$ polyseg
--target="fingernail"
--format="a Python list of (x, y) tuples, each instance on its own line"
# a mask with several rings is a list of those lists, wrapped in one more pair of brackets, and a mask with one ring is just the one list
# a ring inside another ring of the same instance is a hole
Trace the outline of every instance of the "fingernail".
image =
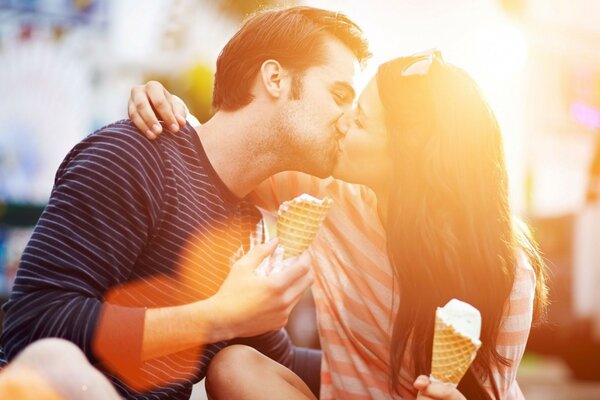
[(147, 130), (146, 132), (146, 136), (150, 139), (153, 140), (157, 137), (156, 136), (151, 130)]
[(158, 123), (156, 123), (152, 126), (152, 130), (157, 134), (159, 134), (161, 132), (162, 128), (160, 124)]
[(177, 131), (179, 129), (179, 125), (174, 123), (174, 125), (173, 123), (170, 127), (170, 129), (173, 131)]

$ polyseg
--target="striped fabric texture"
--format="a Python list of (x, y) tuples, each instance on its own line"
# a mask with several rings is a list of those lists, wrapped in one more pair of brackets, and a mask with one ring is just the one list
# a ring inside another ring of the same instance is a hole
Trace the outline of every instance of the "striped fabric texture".
[[(254, 202), (267, 210), (276, 210), (279, 204), (302, 193), (308, 193), (319, 197), (328, 196), (333, 199), (333, 205), (323, 226), (309, 250), (315, 274), (313, 293), (316, 305), (318, 327), (323, 355), (321, 379), (321, 399), (349, 399), (353, 400), (380, 399), (413, 399), (417, 396), (412, 384), (417, 377), (405, 368), (401, 373), (400, 395), (393, 394), (389, 388), (391, 335), (393, 316), (398, 303), (398, 293), (392, 290), (392, 270), (386, 252), (386, 236), (377, 211), (377, 199), (369, 188), (332, 179), (320, 180), (301, 173), (286, 172), (266, 180), (253, 195)], [(515, 379), (518, 366), (523, 355), (531, 324), (535, 283), (534, 272), (525, 258), (521, 256), (516, 278), (499, 336), (498, 352), (512, 361), (512, 367), (495, 372), (493, 377), (500, 389), (503, 399), (522, 399), (523, 395)]]
[[(109, 376), (122, 395), (129, 399), (188, 399), (193, 384), (203, 378), (208, 362), (226, 343), (222, 342), (140, 363), (145, 308), (170, 306), (207, 298), (215, 293), (227, 275), (233, 260), (249, 247), (252, 234), (261, 233), (260, 214), (254, 206), (235, 197), (224, 185), (211, 166), (194, 129), (189, 124), (177, 134), (164, 134), (155, 142), (148, 141), (129, 121), (119, 121), (91, 134), (72, 149), (59, 168), (49, 203), (38, 223), (21, 259), (13, 291), (4, 309), (6, 314), (1, 342), (4, 357), (9, 360), (31, 342), (44, 337), (59, 337), (74, 342), (84, 351), (90, 361)], [(113, 352), (139, 366), (143, 383), (155, 388), (139, 393), (109, 372), (92, 348), (101, 314), (106, 338)], [(284, 365), (291, 365), (293, 353), (287, 334), (283, 330), (240, 341), (257, 348)]]

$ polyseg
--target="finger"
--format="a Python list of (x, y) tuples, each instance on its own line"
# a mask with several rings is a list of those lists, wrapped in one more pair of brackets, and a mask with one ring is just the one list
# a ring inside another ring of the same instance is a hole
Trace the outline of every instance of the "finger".
[(236, 263), (242, 266), (253, 269), (257, 267), (264, 259), (272, 254), (277, 246), (278, 240), (274, 239), (268, 242), (254, 247), (244, 256)]
[(430, 383), (430, 382), (429, 378), (425, 375), (421, 375), (416, 378), (416, 379), (413, 384), (414, 388), (418, 391), (424, 390)]
[(180, 98), (176, 96), (172, 96), (172, 100), (173, 110), (177, 120), (180, 126), (182, 127), (186, 125), (187, 109), (186, 105), (184, 103)]
[(174, 115), (168, 95), (163, 86), (158, 82), (152, 81), (147, 83), (147, 95), (155, 111), (158, 118), (163, 120), (168, 128), (174, 132), (178, 131), (179, 126)]
[(128, 106), (128, 110), (129, 118), (140, 131), (143, 132), (148, 139), (152, 140), (156, 139), (156, 135), (151, 131), (137, 112), (134, 105), (131, 101)]
[(167, 102), (168, 108), (170, 115), (165, 115), (165, 123), (168, 124), (169, 128), (172, 132), (177, 132), (180, 128), (179, 122), (175, 113), (173, 96), (163, 87), (163, 93), (165, 98)]
[(310, 273), (310, 258), (306, 252), (299, 256), (291, 265), (288, 265), (279, 272), (277, 274), (273, 274), (273, 279), (275, 283), (284, 287), (288, 286), (292, 284), (302, 277)]
[(291, 302), (289, 304), (288, 312), (290, 312), (303, 297), (307, 289), (312, 285), (313, 281), (312, 275), (308, 274), (307, 276), (303, 277), (298, 280), (298, 284), (288, 288), (289, 293), (289, 298), (291, 298)]
[(136, 87), (132, 89), (130, 102), (133, 103), (137, 113), (143, 121), (145, 126), (151, 129), (153, 133), (158, 134), (162, 133), (162, 127), (157, 118), (155, 114), (147, 94), (143, 87)]
[(312, 272), (309, 268), (306, 274), (302, 275), (294, 280), (290, 281), (286, 286), (290, 296), (294, 297), (301, 297), (306, 291), (306, 290), (310, 288), (314, 282), (314, 278)]
[(314, 277), (311, 269), (309, 268), (307, 273), (294, 281), (293, 280), (289, 286), (289, 289), (293, 297), (302, 297), (306, 290), (310, 288), (314, 282)]
[(420, 391), (423, 395), (439, 399), (450, 400), (465, 400), (465, 398), (452, 384), (436, 382), (432, 382), (424, 389)]

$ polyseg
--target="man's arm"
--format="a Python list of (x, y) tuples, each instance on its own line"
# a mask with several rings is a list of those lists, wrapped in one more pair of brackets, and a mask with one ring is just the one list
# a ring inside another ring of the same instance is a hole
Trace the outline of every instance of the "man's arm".
[[(207, 299), (181, 306), (153, 309), (149, 309), (146, 314), (142, 354), (144, 358), (152, 358), (168, 354), (204, 343), (210, 343), (242, 337), (253, 337), (285, 326), (291, 311), (307, 288), (312, 284), (308, 255), (304, 254), (282, 271), (265, 277), (254, 272), (258, 265), (275, 250), (277, 240), (257, 246), (233, 265), (228, 277), (215, 295)], [(284, 345), (284, 340), (274, 339)]]
[[(74, 342), (93, 361), (92, 342), (101, 313), (110, 316), (118, 314), (123, 322), (113, 335), (123, 356), (134, 358), (139, 355), (145, 309), (141, 308), (115, 308), (102, 302), (107, 289), (117, 285), (127, 278), (135, 261), (157, 221), (162, 196), (158, 187), (142, 185), (141, 171), (136, 170), (145, 164), (144, 160), (156, 157), (145, 149), (133, 146), (125, 133), (116, 129), (104, 135), (93, 135), (84, 140), (71, 151), (59, 169), (48, 205), (43, 213), (23, 254), (12, 293), (5, 309), (6, 313), (2, 345), (10, 360), (28, 344), (43, 337), (58, 337)], [(156, 172), (151, 172), (156, 181), (160, 181)]]
[[(152, 144), (138, 134), (126, 135), (122, 132), (112, 132), (105, 135), (93, 135), (76, 147), (61, 166), (49, 204), (38, 224), (23, 256), (13, 293), (6, 309), (5, 331), (2, 337), (2, 344), (10, 359), (29, 343), (44, 337), (59, 337), (74, 342), (92, 359), (122, 358), (134, 364), (146, 359), (172, 353), (188, 347), (239, 336), (249, 336), (282, 327), (291, 309), (312, 280), (306, 261), (301, 261), (278, 276), (260, 277), (253, 273), (254, 268), (273, 248), (273, 244), (257, 250), (238, 262), (216, 295), (204, 301), (176, 307), (150, 309), (125, 307), (104, 302), (105, 292), (127, 280), (135, 261), (159, 223), (164, 187), (161, 183), (163, 167), (158, 153), (153, 153)], [(140, 139), (131, 143), (132, 136)]]

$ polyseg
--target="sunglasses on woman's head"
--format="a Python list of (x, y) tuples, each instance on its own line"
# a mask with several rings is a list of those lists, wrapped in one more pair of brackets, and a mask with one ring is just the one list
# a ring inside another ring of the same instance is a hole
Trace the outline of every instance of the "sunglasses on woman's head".
[(424, 52), (417, 53), (410, 56), (411, 60), (402, 70), (400, 75), (404, 76), (425, 75), (429, 73), (432, 64), (436, 61), (443, 65), (443, 58), (440, 50), (436, 49), (431, 49)]

